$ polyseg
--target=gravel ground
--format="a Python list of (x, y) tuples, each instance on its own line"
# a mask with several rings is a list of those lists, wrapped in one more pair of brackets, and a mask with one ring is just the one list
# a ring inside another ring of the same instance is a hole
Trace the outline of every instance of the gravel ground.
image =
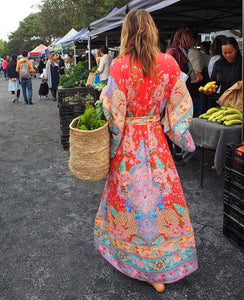
[(93, 245), (93, 223), (104, 185), (104, 180), (93, 183), (80, 181), (71, 174), (68, 168), (69, 152), (63, 150), (60, 139), (59, 114), (57, 103), (51, 100), (39, 99), (38, 92), (40, 78), (33, 79), (34, 96), (32, 105), (25, 105), (22, 96), (20, 104), (11, 103), (11, 96), (7, 90), (7, 83), (1, 73), (0, 78), (0, 236), (0, 300), (123, 300), (137, 300), (155, 299), (176, 300), (185, 299), (196, 300), (221, 299), (232, 300), (243, 299), (244, 290), (243, 269), (244, 256), (242, 251), (228, 240), (222, 233), (223, 221), (223, 202), (224, 180), (223, 174), (219, 176), (211, 168), (213, 160), (212, 153), (206, 154), (204, 188), (200, 189), (199, 150), (196, 155), (197, 161), (190, 161), (184, 166), (178, 168), (195, 233), (198, 252), (199, 270), (181, 281), (167, 285), (165, 293), (157, 294), (152, 287), (145, 283), (127, 277), (117, 271), (98, 254)]

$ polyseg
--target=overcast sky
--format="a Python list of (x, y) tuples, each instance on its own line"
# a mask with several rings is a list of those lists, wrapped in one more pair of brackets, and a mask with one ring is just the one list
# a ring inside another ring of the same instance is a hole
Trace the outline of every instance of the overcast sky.
[(9, 0), (11, 1), (3, 0), (5, 1), (1, 1), (0, 8), (1, 15), (0, 18), (0, 39), (7, 41), (8, 41), (8, 36), (12, 32), (16, 31), (19, 26), (19, 22), (24, 20), (30, 13), (35, 13), (38, 11), (37, 6), (37, 4), (42, 2), (39, 0)]

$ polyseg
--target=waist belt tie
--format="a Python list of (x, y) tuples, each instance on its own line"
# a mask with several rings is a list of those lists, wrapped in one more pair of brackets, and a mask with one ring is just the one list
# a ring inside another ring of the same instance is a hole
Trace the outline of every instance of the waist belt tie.
[(126, 117), (125, 119), (125, 123), (127, 124), (138, 125), (142, 125), (152, 123), (159, 121), (160, 121), (160, 116), (158, 115), (154, 115), (156, 116), (150, 116), (134, 117)]

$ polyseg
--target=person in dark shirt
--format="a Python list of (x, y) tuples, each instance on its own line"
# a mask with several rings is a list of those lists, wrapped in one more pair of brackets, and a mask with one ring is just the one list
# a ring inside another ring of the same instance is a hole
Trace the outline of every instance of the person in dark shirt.
[(14, 98), (12, 100), (13, 103), (19, 103), (20, 92), (20, 88), (19, 73), (16, 72), (17, 59), (17, 55), (13, 54), (11, 57), (10, 61), (7, 66), (7, 72), (9, 80), (9, 84), (8, 89), (11, 93)]
[(43, 69), (45, 68), (45, 59), (43, 56), (40, 60), (37, 68), (40, 75), (43, 73)]
[(219, 88), (213, 97), (216, 101), (223, 93), (235, 83), (240, 80), (242, 80), (242, 57), (239, 48), (238, 44), (235, 38), (229, 37), (222, 41), (222, 54), (219, 60), (215, 62), (212, 73), (211, 77), (211, 81), (215, 81)]

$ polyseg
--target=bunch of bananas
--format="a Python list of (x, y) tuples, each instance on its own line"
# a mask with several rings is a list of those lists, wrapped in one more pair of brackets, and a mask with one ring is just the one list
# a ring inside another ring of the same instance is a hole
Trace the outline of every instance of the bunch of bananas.
[(200, 92), (202, 92), (207, 95), (211, 95), (211, 94), (215, 93), (218, 87), (216, 84), (216, 81), (210, 81), (212, 82), (208, 82), (204, 87), (200, 86), (199, 89)]
[(216, 123), (223, 124), (226, 126), (230, 126), (235, 125), (242, 124), (242, 114), (237, 108), (232, 105), (230, 105), (227, 107), (222, 106), (219, 108), (215, 108), (217, 107), (211, 108), (205, 113), (199, 116), (199, 118), (207, 119), (208, 121)]

